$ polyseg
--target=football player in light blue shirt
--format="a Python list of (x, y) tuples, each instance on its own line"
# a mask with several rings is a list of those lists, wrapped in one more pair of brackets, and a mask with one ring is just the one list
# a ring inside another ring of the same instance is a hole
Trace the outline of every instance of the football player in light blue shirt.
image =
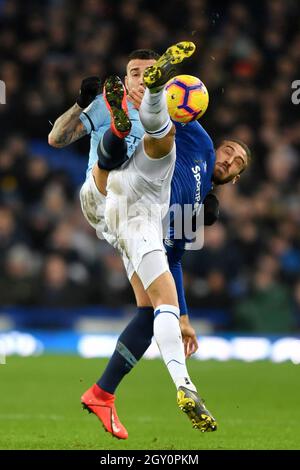
[[(87, 174), (94, 168), (107, 171), (119, 166), (130, 157), (144, 134), (144, 131), (140, 123), (137, 109), (142, 96), (142, 83), (140, 79), (146, 66), (146, 60), (132, 58), (128, 65), (126, 83), (129, 94), (128, 112), (132, 127), (130, 133), (123, 139), (114, 138), (110, 129), (111, 119), (102, 96), (96, 93), (92, 102), (86, 107), (87, 102), (80, 99), (78, 103), (69, 115), (60, 117), (56, 122), (53, 130), (49, 137), (49, 143), (57, 147), (66, 145), (91, 132), (91, 144)], [(248, 151), (242, 143), (232, 140), (224, 141), (218, 150), (219, 156), (217, 163), (212, 141), (201, 125), (197, 121), (184, 126), (176, 123), (176, 163), (171, 188), (171, 205), (183, 206), (190, 203), (196, 212), (211, 189), (213, 179), (218, 185), (237, 178), (247, 164)], [(150, 344), (153, 334), (153, 310), (148, 299), (139, 292), (136, 293), (138, 313), (119, 337), (116, 349), (111, 358), (105, 371), (97, 383), (98, 388), (103, 391), (103, 397), (113, 404), (115, 389), (124, 377), (142, 356)], [(178, 240), (174, 231), (174, 218), (171, 222), (165, 243), (170, 269), (175, 280), (182, 319), (187, 317), (187, 308), (183, 288), (181, 259), (187, 245), (191, 240), (183, 238)], [(194, 331), (188, 321), (181, 323), (186, 355), (190, 356), (197, 348), (197, 340)], [(72, 130), (66, 132), (67, 122), (71, 115), (78, 121)], [(97, 174), (93, 173), (98, 188), (101, 192), (101, 179), (97, 180)], [(80, 96), (85, 100), (85, 91), (83, 86)], [(216, 213), (218, 208), (213, 200), (213, 212)], [(131, 78), (135, 87), (130, 83)], [(117, 151), (112, 152), (113, 147)], [(96, 82), (94, 77), (95, 90)]]
[[(90, 142), (90, 148), (88, 166), (86, 175), (90, 174), (89, 173), (97, 162), (99, 157), (97, 152), (99, 144), (102, 146), (104, 145), (103, 140), (106, 131), (110, 129), (111, 119), (110, 114), (105, 104), (102, 93), (94, 98), (94, 101), (80, 114), (79, 118), (86, 130), (86, 134), (90, 134), (91, 139)], [(144, 130), (140, 122), (138, 110), (137, 110), (132, 102), (128, 101), (128, 112), (132, 125), (130, 133), (124, 138), (124, 144), (126, 141), (126, 153), (129, 159), (131, 157), (141, 139), (144, 134)], [(105, 147), (101, 150), (105, 152)], [(119, 166), (119, 162), (114, 165)]]

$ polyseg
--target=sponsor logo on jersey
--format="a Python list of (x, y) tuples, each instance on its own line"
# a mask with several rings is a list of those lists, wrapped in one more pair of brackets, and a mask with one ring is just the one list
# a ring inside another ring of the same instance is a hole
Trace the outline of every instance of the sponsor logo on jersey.
[(201, 198), (201, 175), (200, 170), (201, 172), (201, 168), (199, 165), (195, 165), (192, 169), (193, 175), (195, 179), (196, 183), (195, 200), (195, 202), (193, 208), (193, 215), (196, 214), (198, 208), (200, 204)]

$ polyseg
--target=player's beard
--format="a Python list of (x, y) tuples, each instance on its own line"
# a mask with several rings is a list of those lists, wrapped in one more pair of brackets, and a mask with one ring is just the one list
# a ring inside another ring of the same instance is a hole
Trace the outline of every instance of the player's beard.
[(216, 172), (214, 172), (212, 180), (214, 184), (219, 185), (223, 185), (233, 180), (235, 176), (236, 175), (229, 175), (225, 176), (221, 175), (219, 176), (214, 173)]

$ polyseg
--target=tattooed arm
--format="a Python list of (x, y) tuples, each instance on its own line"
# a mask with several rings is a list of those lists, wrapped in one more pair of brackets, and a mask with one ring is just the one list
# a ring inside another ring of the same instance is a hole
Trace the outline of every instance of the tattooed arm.
[(74, 142), (82, 137), (87, 134), (86, 128), (85, 127), (79, 118), (82, 111), (82, 108), (76, 103), (68, 110), (57, 119), (54, 124), (53, 128), (48, 137), (48, 141), (49, 145), (59, 148), (64, 147)]
[[(79, 95), (75, 104), (55, 121), (53, 128), (48, 137), (48, 142), (51, 146), (60, 148), (69, 145), (82, 137), (88, 133), (87, 125), (84, 125), (80, 118), (79, 118), (84, 109), (88, 107), (95, 99), (101, 90), (101, 80), (97, 77), (93, 76), (84, 79), (81, 84)], [(87, 119), (92, 130), (94, 130), (94, 126), (88, 115)]]

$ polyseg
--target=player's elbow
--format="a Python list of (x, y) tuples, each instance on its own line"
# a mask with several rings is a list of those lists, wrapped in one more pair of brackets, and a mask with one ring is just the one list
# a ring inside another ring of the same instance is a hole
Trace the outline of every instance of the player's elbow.
[(64, 147), (63, 146), (53, 134), (51, 131), (48, 136), (48, 144), (53, 147), (58, 148)]

